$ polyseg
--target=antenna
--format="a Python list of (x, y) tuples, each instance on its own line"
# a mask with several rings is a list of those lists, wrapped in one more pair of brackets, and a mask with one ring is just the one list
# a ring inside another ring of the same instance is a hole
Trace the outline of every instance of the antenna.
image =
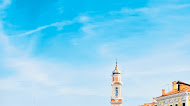
[(116, 60), (116, 66), (117, 64), (117, 58)]

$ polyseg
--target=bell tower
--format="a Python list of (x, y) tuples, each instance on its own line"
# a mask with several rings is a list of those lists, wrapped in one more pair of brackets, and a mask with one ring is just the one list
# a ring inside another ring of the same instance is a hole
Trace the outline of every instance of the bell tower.
[(122, 106), (122, 102), (121, 89), (122, 85), (121, 78), (121, 74), (119, 70), (118, 71), (117, 61), (116, 64), (115, 69), (112, 73), (112, 84), (111, 82), (112, 89), (111, 104), (111, 106)]

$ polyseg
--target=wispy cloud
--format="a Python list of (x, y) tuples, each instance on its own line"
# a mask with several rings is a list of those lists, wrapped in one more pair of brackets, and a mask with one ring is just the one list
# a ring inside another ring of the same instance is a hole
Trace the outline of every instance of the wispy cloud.
[(78, 21), (82, 23), (84, 23), (90, 21), (90, 18), (87, 16), (79, 16), (79, 20)]
[(25, 80), (34, 81), (34, 82), (43, 84), (48, 86), (55, 85), (55, 83), (49, 79), (47, 72), (51, 70), (47, 70), (45, 67), (46, 63), (47, 65), (48, 63), (38, 61), (34, 59), (24, 58), (20, 57), (18, 58), (10, 58), (10, 59), (8, 58), (5, 60), (7, 65), (6, 66), (12, 69), (16, 69), (14, 70), (19, 72), (16, 73), (18, 73), (22, 76), (19, 76), (25, 79)]
[(0, 9), (4, 9), (5, 8), (10, 4), (11, 4), (11, 0), (2, 0), (2, 3), (0, 5)]
[[(7, 69), (11, 70), (15, 70), (16, 72), (16, 76), (5, 78), (0, 79), (0, 83), (4, 85), (4, 88), (1, 89), (5, 89), (5, 88), (9, 89), (17, 87), (18, 87), (19, 84), (15, 83), (15, 81), (21, 81), (23, 80), (28, 81), (32, 81), (37, 83), (41, 83), (48, 86), (55, 85), (55, 83), (49, 79), (48, 75), (44, 72), (41, 71), (46, 69), (44, 69), (46, 67), (45, 62), (39, 62), (39, 61), (32, 58), (28, 57), (28, 54), (26, 54), (13, 45), (12, 44), (9, 38), (4, 32), (4, 30), (2, 20), (0, 20), (0, 46), (3, 47), (2, 50), (3, 51), (1, 55), (3, 56), (2, 61), (1, 59), (2, 65), (4, 65)], [(26, 33), (25, 35), (30, 34), (36, 31), (41, 30), (44, 28), (46, 28), (49, 26), (45, 26), (43, 27), (37, 29), (37, 30)], [(6, 71), (5, 69), (4, 71)]]
[(161, 11), (163, 11), (167, 9), (167, 11), (169, 10), (173, 10), (182, 9), (190, 7), (190, 4), (178, 4), (174, 5), (176, 4), (171, 5), (173, 4), (170, 4), (166, 5), (161, 5), (153, 7), (152, 6), (148, 7), (136, 8), (132, 9), (130, 8), (124, 7), (119, 11), (110, 11), (109, 14), (114, 15), (122, 14), (127, 15), (131, 15), (139, 13), (142, 13), (151, 15), (151, 13), (154, 13), (155, 14)]
[(26, 36), (34, 33), (40, 31), (49, 27), (57, 27), (59, 31), (60, 30), (66, 25), (69, 25), (75, 22), (73, 21), (62, 21), (64, 22), (60, 22), (52, 23), (52, 24), (39, 27), (36, 29), (28, 31), (22, 34), (16, 35), (14, 36)]
[[(69, 25), (70, 25), (77, 22), (84, 23), (88, 22), (90, 19), (88, 16), (79, 16), (75, 18), (71, 21), (65, 21), (57, 22), (47, 25), (41, 26), (33, 30), (30, 30), (24, 33), (17, 35), (12, 35), (15, 36), (19, 36), (17, 37), (22, 36), (26, 36), (42, 30), (50, 27), (57, 27), (58, 30), (62, 30), (64, 26)], [(84, 27), (83, 30), (88, 33), (90, 33), (89, 27), (88, 29)]]

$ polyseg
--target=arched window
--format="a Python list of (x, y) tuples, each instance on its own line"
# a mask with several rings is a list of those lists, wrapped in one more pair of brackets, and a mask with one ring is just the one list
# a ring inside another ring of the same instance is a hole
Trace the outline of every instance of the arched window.
[(118, 96), (118, 87), (115, 87), (115, 96)]

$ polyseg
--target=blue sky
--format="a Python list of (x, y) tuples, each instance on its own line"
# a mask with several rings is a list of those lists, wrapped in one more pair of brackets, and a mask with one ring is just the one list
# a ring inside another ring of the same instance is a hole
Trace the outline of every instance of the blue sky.
[(110, 106), (111, 86), (111, 74), (115, 66), (115, 60), (117, 57), (119, 69), (122, 73), (124, 106), (134, 106), (142, 104), (146, 102), (152, 102), (152, 98), (161, 95), (161, 89), (171, 89), (171, 82), (175, 80), (179, 80), (190, 83), (189, 75), (190, 73), (190, 33), (189, 27), (190, 23), (190, 0), (96, 0), (79, 0), (10, 0), (0, 0), (0, 86), (0, 106), (63, 106), (67, 105), (72, 106)]

